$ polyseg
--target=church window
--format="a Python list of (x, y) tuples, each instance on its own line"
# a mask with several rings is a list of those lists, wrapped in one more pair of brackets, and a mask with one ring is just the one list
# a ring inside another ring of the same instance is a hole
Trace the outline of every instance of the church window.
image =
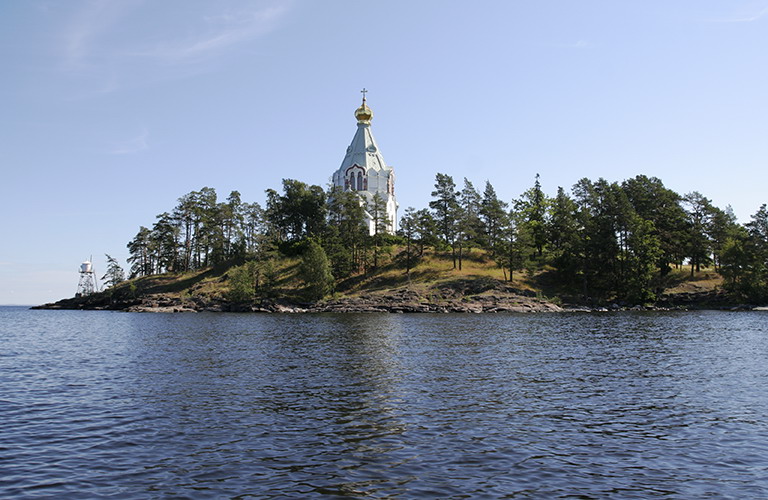
[(363, 185), (363, 176), (361, 172), (358, 172), (357, 179), (357, 190), (364, 190)]

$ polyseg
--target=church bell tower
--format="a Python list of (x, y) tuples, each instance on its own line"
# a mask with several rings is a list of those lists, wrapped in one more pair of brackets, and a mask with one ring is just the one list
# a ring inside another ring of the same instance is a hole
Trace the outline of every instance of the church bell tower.
[[(354, 113), (357, 120), (357, 130), (343, 160), (339, 169), (333, 174), (332, 184), (346, 191), (354, 191), (360, 196), (364, 207), (369, 207), (372, 203), (374, 195), (378, 193), (386, 206), (387, 232), (393, 234), (396, 229), (398, 204), (395, 197), (394, 190), (395, 177), (393, 168), (386, 164), (371, 131), (371, 122), (373, 113), (366, 103), (366, 97), (367, 89), (362, 89), (362, 104)], [(375, 226), (372, 216), (366, 208), (366, 218), (370, 234), (375, 234)]]

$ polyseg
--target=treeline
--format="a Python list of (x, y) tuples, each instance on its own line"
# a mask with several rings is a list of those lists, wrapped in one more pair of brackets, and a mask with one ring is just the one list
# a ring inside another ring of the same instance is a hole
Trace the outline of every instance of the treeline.
[(217, 202), (217, 194), (213, 188), (205, 187), (180, 197), (173, 211), (159, 214), (151, 228), (142, 226), (135, 237), (128, 243), (130, 271), (131, 278), (169, 272), (181, 272), (221, 263), (236, 256), (255, 251), (263, 234), (262, 225), (263, 216), (261, 207), (256, 203), (251, 204), (242, 202), (238, 191), (233, 191), (225, 202)]
[[(286, 178), (281, 194), (271, 189), (266, 190), (266, 206), (242, 202), (239, 192), (233, 191), (224, 202), (218, 202), (215, 190), (207, 187), (182, 196), (173, 210), (159, 214), (152, 228), (142, 226), (128, 245), (131, 278), (171, 272), (183, 272), (230, 262), (253, 261), (248, 271), (262, 288), (273, 281), (274, 260), (280, 255), (317, 255), (316, 249), (310, 245), (310, 240), (320, 247), (322, 260), (307, 267), (328, 266), (319, 274), (332, 280), (363, 272), (378, 266), (382, 251), (398, 241), (397, 237), (388, 234), (385, 202), (378, 194), (369, 205), (363, 207), (360, 196), (351, 191), (345, 192), (335, 188), (325, 192), (321, 187)], [(332, 288), (326, 285), (315, 287), (308, 284), (308, 288), (321, 290), (311, 295), (324, 295)], [(370, 236), (365, 210), (373, 217), (375, 232)]]
[[(366, 207), (354, 191), (327, 190), (292, 179), (283, 180), (282, 193), (268, 188), (265, 207), (241, 201), (239, 193), (234, 190), (224, 202), (218, 202), (214, 189), (207, 188), (184, 195), (173, 210), (159, 215), (151, 228), (143, 227), (128, 245), (132, 277), (169, 272), (180, 272), (231, 261), (249, 262), (233, 273), (234, 282), (243, 284), (235, 295), (245, 300), (274, 287), (274, 262), (278, 255), (304, 256), (301, 270), (311, 298), (320, 298), (332, 290), (333, 281), (378, 268), (383, 257), (393, 257), (408, 273), (428, 248), (449, 254), (457, 270), (472, 249), (483, 249), (510, 281), (517, 272), (549, 271), (560, 286), (596, 303), (611, 299), (643, 304), (654, 300), (665, 286), (665, 278), (673, 268), (689, 265), (692, 272), (711, 265), (724, 276), (727, 289), (752, 301), (768, 300), (768, 215), (764, 204), (748, 224), (739, 225), (730, 207), (720, 209), (698, 192), (681, 195), (665, 187), (660, 179), (640, 176), (621, 182), (579, 180), (569, 192), (559, 187), (554, 198), (544, 194), (537, 174), (534, 185), (510, 203), (501, 200), (488, 180), (481, 193), (466, 177), (460, 189), (449, 175), (437, 173), (428, 208), (403, 210), (398, 235), (389, 235), (383, 201), (377, 197)], [(375, 231), (370, 236), (364, 210), (373, 216)]]
[(720, 209), (698, 192), (681, 195), (665, 187), (659, 178), (638, 176), (620, 183), (580, 179), (568, 194), (561, 186), (553, 198), (542, 192), (538, 174), (533, 186), (510, 204), (499, 200), (491, 183), (487, 182), (481, 195), (465, 177), (463, 187), (459, 190), (450, 176), (437, 174), (430, 211), (407, 209), (401, 227), (417, 241), (437, 235), (442, 243), (449, 246), (456, 266), (460, 269), (465, 249), (477, 246), (485, 249), (505, 272), (550, 270), (561, 287), (578, 292), (586, 300), (601, 302), (609, 299), (637, 303), (652, 302), (663, 289), (669, 271), (687, 264), (692, 273), (710, 265), (724, 274), (729, 290), (757, 300), (765, 300), (765, 287), (768, 283), (765, 267), (767, 254), (757, 249), (766, 247), (767, 240), (757, 228), (766, 226), (764, 206), (747, 226), (740, 226), (730, 208)]

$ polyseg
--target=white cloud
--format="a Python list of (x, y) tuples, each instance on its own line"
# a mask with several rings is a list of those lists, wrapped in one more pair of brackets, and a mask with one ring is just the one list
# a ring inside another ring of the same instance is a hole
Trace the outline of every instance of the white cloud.
[(138, 0), (90, 0), (84, 8), (78, 11), (66, 28), (63, 39), (64, 61), (64, 67), (69, 70), (78, 70), (89, 66), (94, 52), (99, 45), (100, 38), (110, 30), (114, 24), (132, 8), (138, 5)]
[(716, 19), (710, 19), (709, 22), (724, 23), (748, 23), (757, 21), (767, 16), (768, 16), (768, 7), (765, 7), (758, 11), (750, 13), (742, 12), (729, 17), (720, 18)]
[(113, 148), (110, 150), (110, 154), (118, 155), (134, 154), (149, 149), (148, 140), (149, 132), (145, 128), (139, 135), (130, 139), (114, 144)]
[(132, 52), (129, 55), (162, 60), (164, 62), (180, 63), (195, 62), (210, 56), (216, 55), (227, 49), (269, 33), (277, 27), (288, 9), (288, 3), (282, 3), (276, 6), (241, 12), (235, 14), (227, 13), (216, 16), (203, 17), (204, 25), (199, 32), (185, 38), (165, 40)]
[(159, 62), (166, 64), (194, 64), (267, 34), (277, 28), (293, 3), (289, 1), (265, 0), (261, 2), (245, 2), (237, 9), (221, 7), (221, 3), (184, 4), (190, 7), (180, 10), (169, 7), (167, 3), (145, 2), (141, 0), (88, 0), (85, 6), (75, 14), (66, 27), (62, 43), (64, 68), (71, 71), (98, 70), (108, 71), (115, 68), (129, 68), (133, 71), (148, 63)]

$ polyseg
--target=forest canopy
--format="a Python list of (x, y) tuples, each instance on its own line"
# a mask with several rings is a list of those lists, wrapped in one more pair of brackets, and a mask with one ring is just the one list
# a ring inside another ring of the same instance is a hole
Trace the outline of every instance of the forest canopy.
[(333, 281), (373, 271), (380, 265), (383, 250), (399, 249), (396, 258), (406, 273), (424, 254), (426, 248), (450, 257), (453, 267), (460, 270), (468, 252), (480, 249), (510, 279), (517, 273), (548, 272), (561, 287), (578, 293), (585, 301), (619, 300), (637, 304), (653, 302), (663, 290), (665, 276), (674, 268), (689, 266), (691, 274), (708, 266), (722, 274), (726, 291), (750, 301), (768, 301), (768, 211), (763, 204), (747, 224), (738, 224), (730, 207), (718, 208), (708, 198), (696, 191), (681, 195), (664, 186), (661, 179), (640, 175), (622, 182), (581, 179), (569, 191), (559, 186), (553, 198), (543, 192), (538, 174), (532, 186), (512, 201), (500, 200), (490, 180), (479, 190), (466, 177), (459, 187), (451, 176), (438, 172), (428, 207), (402, 209), (397, 235), (390, 235), (385, 224), (374, 223), (374, 234), (370, 234), (364, 213), (378, 213), (377, 206), (365, 206), (356, 192), (324, 188), (285, 178), (281, 192), (267, 188), (265, 206), (243, 202), (237, 190), (220, 202), (214, 189), (206, 187), (180, 197), (172, 211), (160, 213), (151, 227), (142, 227), (128, 244), (131, 277), (186, 271), (227, 263), (240, 264), (251, 262), (251, 272), (260, 277), (257, 267), (269, 270), (278, 256), (304, 256), (304, 279), (314, 299), (331, 293)]

